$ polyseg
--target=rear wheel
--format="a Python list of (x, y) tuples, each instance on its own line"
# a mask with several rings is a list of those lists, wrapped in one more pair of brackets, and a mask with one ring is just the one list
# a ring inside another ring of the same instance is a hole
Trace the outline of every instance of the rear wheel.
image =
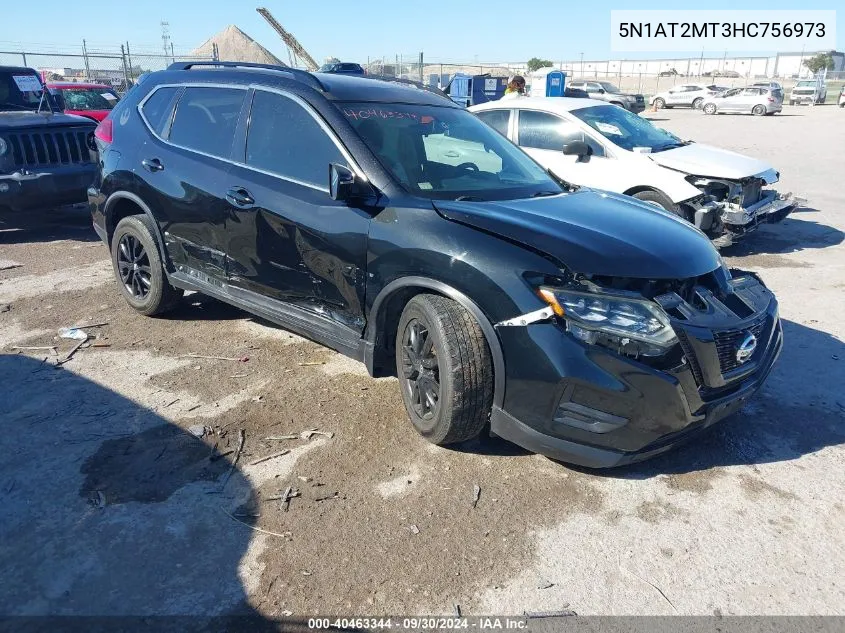
[(396, 349), (396, 365), (404, 403), (412, 423), (418, 432), (430, 442), (441, 445), (465, 441), (477, 437), (488, 422), (493, 400), (493, 381), (492, 358), (483, 333), (472, 315), (458, 303), (438, 295), (424, 294), (416, 296), (409, 301), (402, 313), (397, 330)]
[(697, 97), (692, 103), (692, 107), (695, 109), (701, 109), (703, 105), (704, 99), (701, 97)]
[(754, 115), (759, 116), (765, 115), (767, 111), (766, 107), (764, 105), (758, 104), (753, 107), (752, 112)]
[(662, 98), (656, 98), (653, 102), (653, 106), (658, 110), (663, 109), (666, 105), (666, 101)]
[(703, 106), (703, 110), (705, 114), (712, 115), (716, 113), (717, 109), (715, 104), (713, 103), (708, 103)]
[(111, 241), (112, 263), (122, 294), (131, 307), (142, 314), (149, 316), (160, 314), (172, 309), (183, 295), (183, 291), (175, 288), (168, 283), (151, 225), (151, 220), (144, 215), (136, 215), (123, 218), (118, 224)]

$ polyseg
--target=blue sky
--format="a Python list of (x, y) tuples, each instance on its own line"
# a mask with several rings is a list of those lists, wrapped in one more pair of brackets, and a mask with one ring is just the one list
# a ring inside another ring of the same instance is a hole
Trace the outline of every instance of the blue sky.
[[(415, 3), (398, 0), (361, 0), (354, 2), (335, 0), (206, 0), (134, 0), (115, 2), (69, 2), (65, 0), (40, 0), (32, 2), (5, 0), (0, 28), (0, 50), (18, 50), (22, 44), (78, 49), (84, 37), (90, 49), (117, 45), (128, 40), (137, 52), (160, 50), (162, 19), (170, 23), (170, 35), (177, 50), (187, 51), (230, 24), (235, 24), (283, 60), (288, 58), (280, 39), (255, 11), (256, 6), (267, 6), (284, 27), (293, 33), (319, 62), (328, 56), (364, 62), (367, 58), (424, 52), (427, 61), (521, 61), (536, 56), (554, 60), (579, 58), (583, 52), (585, 59), (668, 57), (672, 54), (613, 54), (609, 47), (610, 9), (676, 9), (681, 7), (677, 1), (571, 3), (545, 0), (523, 3), (512, 0), (423, 0)], [(698, 8), (717, 9), (804, 9), (802, 2), (773, 0), (739, 3), (713, 0)], [(840, 9), (837, 16), (837, 49), (845, 50), (845, 10), (840, 2), (813, 2), (812, 9)]]

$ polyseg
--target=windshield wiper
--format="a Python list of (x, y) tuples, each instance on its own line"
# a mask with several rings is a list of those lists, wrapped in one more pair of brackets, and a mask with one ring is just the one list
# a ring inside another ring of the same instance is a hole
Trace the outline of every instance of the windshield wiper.
[(544, 197), (560, 195), (563, 192), (557, 191), (540, 191), (529, 196), (533, 198), (540, 197)]
[(455, 198), (455, 201), (475, 201), (480, 202), (485, 201), (484, 199), (476, 196), (468, 195), (462, 195)]
[(673, 142), (671, 143), (665, 144), (652, 149), (652, 153), (659, 152), (680, 147), (684, 147), (688, 144), (684, 142)]

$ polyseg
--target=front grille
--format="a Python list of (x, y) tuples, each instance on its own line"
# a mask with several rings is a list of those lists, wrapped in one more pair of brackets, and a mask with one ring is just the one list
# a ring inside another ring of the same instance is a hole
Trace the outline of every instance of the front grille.
[(702, 371), (686, 333), (682, 329), (678, 328), (676, 332), (679, 341), (684, 355), (688, 363), (693, 374), (694, 379), (699, 386), (703, 385), (703, 376)]
[(8, 141), (11, 149), (15, 167), (38, 167), (54, 165), (89, 163), (93, 162), (88, 145), (88, 135), (92, 133), (90, 129), (70, 128), (64, 128), (40, 131), (29, 131), (12, 133), (8, 135)]
[(720, 367), (722, 374), (727, 373), (737, 368), (741, 365), (737, 360), (736, 356), (737, 348), (745, 337), (750, 333), (752, 334), (759, 340), (765, 326), (765, 321), (761, 321), (746, 329), (722, 332), (716, 332), (714, 335)]
[(644, 98), (643, 95), (636, 95), (636, 100), (639, 104), (640, 103), (644, 102)]
[(742, 196), (742, 206), (747, 207), (756, 203), (760, 200), (762, 192), (762, 180), (754, 178), (743, 185)]

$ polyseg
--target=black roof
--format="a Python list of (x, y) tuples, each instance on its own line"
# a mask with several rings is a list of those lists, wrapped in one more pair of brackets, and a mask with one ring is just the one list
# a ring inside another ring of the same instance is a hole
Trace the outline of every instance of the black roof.
[(319, 92), (329, 100), (339, 101), (380, 102), (459, 107), (440, 91), (408, 80), (379, 77), (365, 77), (326, 73), (314, 73), (282, 66), (228, 62), (184, 62), (172, 64), (165, 72), (156, 73), (159, 84), (170, 81), (177, 83), (185, 80), (184, 73), (190, 72), (193, 80), (204, 81), (259, 84), (274, 87), (289, 87), (310, 88)]
[(10, 72), (32, 74), (39, 74), (33, 69), (28, 67), (12, 66), (0, 66), (0, 72)]

